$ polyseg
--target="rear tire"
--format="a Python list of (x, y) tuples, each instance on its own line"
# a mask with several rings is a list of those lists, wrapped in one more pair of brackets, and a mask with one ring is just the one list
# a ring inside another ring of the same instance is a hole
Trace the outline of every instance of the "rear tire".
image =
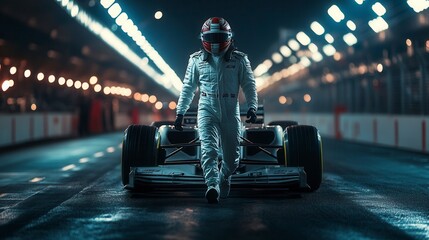
[(284, 131), (287, 127), (291, 126), (298, 125), (298, 122), (294, 121), (273, 121), (268, 124), (269, 125), (277, 125), (281, 126)]
[(299, 125), (289, 127), (285, 130), (286, 152), (286, 165), (289, 167), (304, 167), (307, 177), (307, 184), (311, 187), (310, 191), (316, 191), (320, 186), (322, 180), (323, 168), (322, 141), (317, 129), (313, 126)]
[(125, 130), (124, 135), (122, 149), (121, 171), (122, 175), (122, 182), (124, 186), (129, 183), (129, 179), (130, 167), (149, 166), (157, 166), (158, 149), (159, 141), (160, 140), (158, 135), (157, 128), (153, 126), (135, 125), (131, 125)]

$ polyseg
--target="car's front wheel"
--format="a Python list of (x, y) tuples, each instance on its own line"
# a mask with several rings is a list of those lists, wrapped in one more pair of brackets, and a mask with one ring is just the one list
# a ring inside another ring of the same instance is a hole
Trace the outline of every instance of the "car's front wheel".
[(125, 187), (129, 182), (130, 167), (147, 166), (157, 166), (158, 148), (160, 140), (158, 132), (156, 127), (152, 126), (138, 125), (130, 125), (125, 131), (123, 140), (121, 166), (122, 182)]
[(307, 177), (307, 184), (311, 187), (310, 191), (314, 191), (318, 189), (322, 181), (323, 167), (322, 141), (317, 129), (313, 126), (301, 125), (286, 127), (285, 134), (286, 158), (286, 165), (290, 167), (304, 167)]

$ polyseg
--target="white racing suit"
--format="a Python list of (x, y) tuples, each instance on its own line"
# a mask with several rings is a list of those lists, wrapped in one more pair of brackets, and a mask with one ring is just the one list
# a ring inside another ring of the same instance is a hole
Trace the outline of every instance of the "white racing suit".
[(243, 53), (230, 48), (219, 60), (218, 64), (215, 64), (213, 57), (207, 52), (203, 50), (197, 52), (191, 55), (188, 64), (183, 84), (183, 88), (177, 106), (177, 114), (185, 114), (189, 107), (192, 101), (197, 87), (199, 88), (200, 96), (198, 107), (198, 123), (199, 135), (201, 143), (201, 163), (204, 174), (205, 181), (208, 186), (216, 186), (219, 184), (218, 149), (220, 144), (222, 148), (223, 156), (221, 171), (225, 177), (231, 176), (238, 166), (239, 162), (239, 141), (241, 121), (238, 99), (239, 87), (243, 90), (249, 108), (257, 109), (258, 102), (254, 76), (247, 56)]

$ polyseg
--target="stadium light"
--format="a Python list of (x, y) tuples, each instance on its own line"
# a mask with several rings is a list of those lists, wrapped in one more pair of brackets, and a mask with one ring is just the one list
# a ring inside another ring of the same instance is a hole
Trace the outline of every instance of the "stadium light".
[(319, 23), (316, 21), (315, 21), (311, 23), (310, 27), (314, 33), (318, 35), (322, 35), (325, 31), (324, 27)]
[(429, 1), (425, 0), (408, 0), (407, 3), (416, 13), (418, 13), (428, 8), (429, 8)]
[(376, 3), (372, 5), (372, 9), (377, 15), (381, 17), (382, 16), (386, 13), (386, 9), (385, 8), (381, 3), (377, 2)]
[(315, 62), (319, 62), (323, 60), (323, 57), (321, 53), (320, 52), (316, 52), (314, 53), (313, 53), (311, 57)]
[(353, 21), (349, 20), (348, 19), (346, 26), (347, 24), (347, 26), (351, 31), (355, 31), (356, 29), (356, 25)]
[(318, 48), (317, 45), (314, 44), (314, 43), (310, 43), (308, 47), (311, 52), (314, 53), (318, 52)]
[(334, 55), (336, 51), (336, 50), (332, 45), (328, 44), (329, 45), (325, 45), (323, 48), (323, 53), (324, 51), (325, 55), (330, 56)]
[(128, 19), (128, 15), (124, 12), (122, 12), (116, 19), (115, 21), (118, 26), (123, 26), (121, 25), (125, 24)]
[(277, 64), (282, 62), (283, 61), (283, 57), (280, 53), (276, 52), (272, 54), (272, 60)]
[(387, 22), (381, 17), (377, 17), (376, 19), (371, 20), (368, 22), (369, 26), (373, 29), (373, 31), (377, 33), (385, 30), (389, 27)]
[(303, 32), (302, 31), (300, 32), (296, 35), (297, 40), (303, 45), (306, 46), (311, 43), (311, 39)]
[(343, 40), (347, 43), (347, 45), (351, 46), (357, 43), (358, 40), (357, 39), (352, 33), (349, 33), (343, 36)]
[(105, 9), (109, 8), (114, 2), (114, 0), (101, 0), (100, 3)]
[(300, 45), (299, 44), (296, 40), (292, 39), (288, 41), (288, 45), (292, 50), (297, 51), (300, 49)]
[(339, 22), (343, 20), (345, 17), (344, 13), (341, 11), (337, 5), (333, 5), (328, 9), (328, 13), (335, 22)]
[[(148, 62), (146, 57), (141, 57), (135, 52), (130, 47), (111, 31), (109, 27), (104, 26), (93, 18), (84, 10), (80, 10), (74, 18), (89, 30), (100, 38), (131, 63), (137, 67), (151, 79), (160, 86), (163, 87), (173, 94), (177, 96), (180, 92), (183, 84), (181, 80), (177, 75), (152, 46), (141, 33), (127, 15), (120, 15), (122, 10), (119, 5), (113, 0), (103, 0), (99, 2), (108, 10), (108, 12), (113, 17), (123, 16), (117, 21), (122, 24), (121, 28), (127, 30), (127, 35), (130, 30), (129, 35), (153, 63), (158, 68), (155, 68), (144, 62)], [(73, 16), (72, 12), (73, 8), (77, 4), (72, 1), (67, 0), (63, 0), (58, 4), (71, 16)]]
[(355, 1), (357, 4), (362, 5), (365, 0), (355, 0)]
[(332, 44), (334, 41), (334, 39), (332, 35), (331, 34), (327, 34), (325, 35), (325, 39), (328, 43)]
[(292, 53), (291, 49), (285, 45), (284, 45), (280, 47), (280, 53), (285, 57), (289, 57)]
[(122, 9), (118, 3), (114, 3), (108, 10), (109, 15), (113, 18), (115, 18), (121, 13)]

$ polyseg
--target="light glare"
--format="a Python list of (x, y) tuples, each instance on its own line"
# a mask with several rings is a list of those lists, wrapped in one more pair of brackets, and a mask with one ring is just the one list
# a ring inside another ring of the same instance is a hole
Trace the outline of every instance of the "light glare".
[(24, 71), (24, 77), (28, 78), (29, 77), (31, 76), (31, 71), (28, 69)]
[(303, 98), (306, 103), (307, 101), (307, 103), (311, 101), (311, 96), (309, 94), (305, 94)]
[(372, 10), (379, 16), (383, 16), (386, 12), (386, 10), (382, 4), (378, 2), (376, 2), (376, 3), (372, 5)]
[(281, 54), (277, 52), (276, 52), (272, 54), (272, 59), (276, 64), (277, 62), (277, 64), (282, 62), (283, 60), (283, 58)]
[(296, 36), (297, 39), (302, 45), (307, 46), (309, 43), (310, 45), (311, 40), (308, 36), (308, 35), (303, 32), (299, 32)]
[(59, 85), (64, 85), (66, 81), (64, 77), (60, 77), (58, 80)]
[(159, 110), (163, 108), (163, 103), (158, 101), (157, 103), (156, 101), (155, 108)]
[(114, 3), (108, 10), (109, 15), (113, 18), (115, 18), (120, 14), (122, 10), (119, 4), (118, 3)]
[(300, 49), (300, 45), (299, 44), (296, 40), (292, 39), (288, 41), (288, 45), (292, 50), (297, 51)]
[(97, 83), (98, 82), (98, 78), (96, 76), (92, 76), (89, 80), (90, 84), (93, 85)]
[(173, 110), (176, 109), (177, 104), (175, 103), (177, 102), (171, 101), (169, 104), (169, 109)]
[(389, 27), (387, 22), (381, 17), (377, 17), (376, 19), (371, 20), (368, 22), (369, 26), (373, 29), (373, 31), (377, 33), (385, 30)]
[(98, 93), (99, 92), (100, 92), (102, 88), (100, 84), (96, 84), (94, 87), (94, 91)]
[(37, 78), (40, 82), (41, 81), (44, 79), (44, 74), (40, 72), (39, 74), (38, 72)]
[(292, 53), (291, 49), (288, 47), (284, 45), (280, 47), (280, 53), (285, 57), (289, 57)]
[(85, 90), (87, 90), (89, 88), (89, 84), (86, 82), (85, 81), (82, 85), (82, 89)]
[(157, 97), (155, 95), (151, 95), (149, 98), (149, 102), (151, 103), (155, 103), (157, 101)]
[(328, 44), (329, 45), (325, 45), (323, 48), (323, 53), (324, 51), (325, 55), (330, 56), (334, 55), (336, 51), (336, 50), (332, 45)]
[(324, 27), (319, 23), (316, 21), (315, 21), (311, 23), (310, 27), (314, 33), (316, 33), (318, 35), (322, 35), (325, 31)]
[(121, 25), (125, 24), (128, 19), (128, 15), (124, 12), (122, 12), (116, 19), (115, 21), (118, 26), (123, 26)]
[(73, 80), (72, 79), (68, 79), (66, 83), (67, 87), (72, 87), (73, 85)]
[(158, 20), (162, 18), (163, 14), (161, 11), (157, 11), (154, 16), (156, 20), (157, 18)]
[(10, 68), (10, 74), (13, 75), (17, 72), (17, 68), (13, 66), (13, 67)]
[(332, 44), (334, 41), (334, 39), (332, 35), (331, 34), (327, 34), (325, 35), (325, 39), (328, 43)]
[(9, 83), (9, 81), (7, 80), (5, 81), (4, 81), (2, 85), (2, 89), (4, 92), (8, 90), (10, 86)]
[(343, 20), (345, 17), (345, 16), (342, 11), (341, 11), (337, 5), (333, 5), (328, 9), (328, 13), (335, 22), (339, 22)]
[(358, 40), (357, 39), (352, 33), (349, 33), (343, 36), (343, 40), (347, 43), (347, 45), (351, 46), (357, 43)]
[(114, 3), (114, 0), (101, 0), (100, 2), (103, 7), (107, 9), (108, 8)]
[(347, 22), (347, 26), (351, 31), (355, 31), (356, 29), (356, 25), (353, 21), (349, 20)]
[(428, 8), (429, 6), (429, 1), (425, 0), (408, 0), (407, 3), (416, 13), (418, 13)]

